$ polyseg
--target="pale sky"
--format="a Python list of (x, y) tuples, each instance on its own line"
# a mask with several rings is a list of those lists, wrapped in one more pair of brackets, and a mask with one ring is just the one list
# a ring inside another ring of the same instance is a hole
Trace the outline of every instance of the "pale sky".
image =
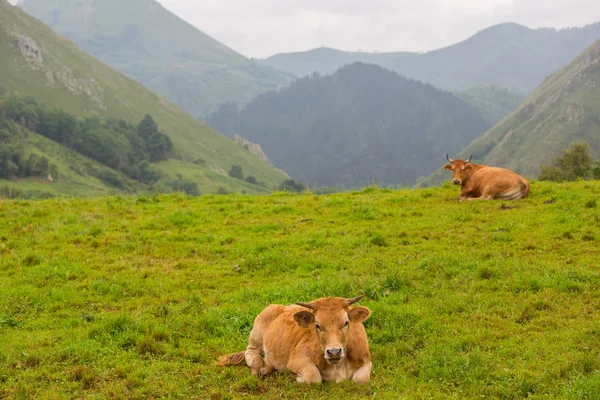
[(247, 56), (262, 58), (281, 52), (301, 51), (323, 46), (352, 51), (428, 51), (458, 42), (489, 26), (504, 22), (514, 22), (534, 28), (541, 27), (554, 27), (558, 28), (579, 26), (600, 21), (600, 0), (157, 0), (167, 8), (196, 27), (237, 51)]
[(519, 23), (531, 27), (560, 27), (579, 26), (600, 21), (600, 0), (158, 0), (167, 8), (201, 30), (246, 56), (262, 58), (280, 52), (300, 51), (322, 46), (354, 51), (360, 49), (364, 51), (428, 51), (458, 42), (489, 26), (506, 21)]

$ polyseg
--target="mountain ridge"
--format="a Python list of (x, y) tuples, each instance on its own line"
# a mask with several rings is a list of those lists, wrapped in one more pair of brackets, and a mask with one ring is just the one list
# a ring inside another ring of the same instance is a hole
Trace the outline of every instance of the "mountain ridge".
[(477, 84), (488, 84), (511, 87), (529, 91), (537, 86), (545, 77), (570, 61), (594, 41), (600, 38), (600, 22), (577, 28), (556, 29), (552, 28), (541, 28), (533, 29), (514, 23), (509, 22), (490, 26), (463, 40), (446, 47), (422, 53), (391, 52), (385, 53), (360, 53), (344, 52), (339, 50), (329, 51), (328, 57), (337, 57), (337, 61), (329, 61), (327, 65), (328, 69), (319, 69), (319, 64), (307, 56), (314, 56), (315, 49), (299, 53), (276, 54), (260, 62), (266, 65), (272, 65), (284, 71), (294, 73), (294, 69), (285, 66), (288, 60), (298, 63), (305, 57), (304, 71), (315, 71), (319, 73), (330, 73), (332, 69), (341, 67), (345, 62), (345, 58), (364, 58), (368, 56), (372, 62), (395, 71), (404, 76), (434, 85), (445, 90), (460, 91)]
[(234, 100), (242, 104), (261, 92), (277, 88), (289, 82), (292, 78), (269, 67), (261, 66), (203, 32), (171, 12), (155, 0), (138, 0), (127, 4), (116, 0), (105, 0), (99, 3), (92, 0), (24, 0), (19, 6), (73, 41), (88, 53), (167, 98), (184, 110), (197, 117), (206, 116), (222, 102)]

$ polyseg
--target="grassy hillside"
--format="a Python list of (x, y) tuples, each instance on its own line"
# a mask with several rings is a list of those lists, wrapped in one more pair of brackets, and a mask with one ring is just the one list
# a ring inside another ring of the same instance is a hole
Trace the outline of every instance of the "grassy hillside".
[[(540, 164), (547, 164), (575, 141), (584, 140), (588, 142), (594, 154), (600, 149), (600, 121), (598, 117), (600, 110), (600, 42), (597, 41), (572, 62), (546, 79), (515, 111), (485, 134), (475, 140), (460, 153), (463, 157), (472, 154), (475, 162), (506, 167), (531, 177), (538, 176)], [(440, 170), (428, 179), (426, 183), (437, 184), (447, 175)], [(440, 168), (444, 161), (440, 155)]]
[[(600, 382), (600, 323), (596, 315), (600, 304), (599, 239), (598, 182), (555, 184), (533, 182), (531, 197), (518, 202), (455, 202), (458, 192), (454, 187), (419, 190), (368, 190), (324, 196), (279, 194), (259, 197), (237, 195), (192, 197), (172, 196), (86, 200), (1, 201), (0, 213), (0, 398), (257, 398), (266, 399), (299, 398), (324, 399), (401, 398), (596, 399)], [(373, 360), (372, 383), (363, 387), (349, 383), (299, 387), (290, 375), (277, 374), (259, 382), (245, 367), (215, 367), (219, 355), (244, 349), (254, 316), (271, 303), (287, 304), (331, 295), (352, 296), (365, 293), (362, 303), (373, 311), (366, 324)]]
[(106, 174), (116, 173), (113, 170), (95, 161), (42, 136), (17, 126), (18, 131), (14, 140), (18, 141), (24, 150), (23, 159), (28, 158), (32, 153), (40, 157), (46, 157), (50, 163), (55, 165), (58, 170), (58, 176), (54, 176), (51, 182), (45, 177), (12, 180), (0, 179), (0, 187), (3, 191), (7, 189), (21, 197), (86, 196), (97, 196), (142, 191), (146, 189), (145, 185), (118, 174), (124, 186), (116, 187), (103, 181), (102, 176)]
[(600, 39), (600, 23), (578, 28), (559, 30), (545, 28), (533, 29), (511, 23), (505, 23), (488, 28), (461, 42), (451, 46), (422, 54), (401, 52), (377, 54), (344, 52), (330, 49), (319, 49), (301, 53), (279, 54), (264, 60), (263, 63), (300, 76), (314, 72), (328, 73), (346, 64), (356, 61), (362, 61), (378, 64), (396, 71), (402, 75), (448, 90), (462, 91), (474, 85), (483, 84), (511, 87), (528, 92), (540, 84), (545, 77), (565, 65), (596, 40)]
[[(176, 157), (185, 162), (174, 173), (185, 171), (191, 162), (200, 159), (205, 160), (206, 174), (216, 171), (224, 174), (234, 164), (241, 165), (245, 173), (252, 175), (272, 188), (285, 178), (284, 174), (249, 153), (230, 139), (208, 127), (132, 80), (111, 69), (83, 52), (68, 40), (4, 0), (0, 0), (0, 96), (14, 94), (33, 97), (51, 107), (59, 107), (75, 115), (83, 116), (96, 115), (121, 119), (135, 125), (147, 114), (152, 115), (159, 126), (173, 141)], [(21, 35), (33, 39), (33, 48), (37, 48), (42, 59), (36, 59), (24, 46), (32, 46), (28, 42), (19, 47), (18, 42)], [(225, 188), (234, 189), (239, 183), (225, 176)], [(208, 191), (206, 187), (200, 186), (201, 191)]]
[(219, 104), (226, 101), (246, 102), (261, 92), (274, 89), (289, 81), (290, 77), (272, 68), (255, 64), (245, 57), (215, 40), (179, 18), (167, 10), (155, 0), (144, 0), (133, 2), (114, 0), (95, 1), (91, 0), (26, 0), (19, 4), (25, 10), (75, 42), (86, 52), (100, 59), (110, 66), (140, 82), (155, 92), (163, 95), (184, 110), (195, 116), (207, 116)]
[(300, 181), (321, 186), (344, 185), (348, 187), (368, 186), (372, 181), (384, 185), (411, 184), (421, 175), (428, 175), (436, 168), (435, 157), (453, 149), (457, 151), (486, 130), (488, 126), (476, 109), (448, 92), (400, 76), (393, 72), (374, 65), (356, 63), (343, 68), (331, 76), (304, 78), (277, 92), (269, 92), (256, 98), (240, 111), (224, 106), (208, 120), (209, 124), (222, 132), (232, 135), (236, 133), (260, 145), (272, 162)]

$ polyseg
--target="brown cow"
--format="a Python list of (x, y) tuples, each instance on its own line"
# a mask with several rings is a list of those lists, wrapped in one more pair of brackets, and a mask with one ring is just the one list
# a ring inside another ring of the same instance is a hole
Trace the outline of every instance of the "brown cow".
[(447, 159), (452, 165), (445, 164), (444, 169), (453, 171), (453, 177), (452, 184), (461, 185), (461, 189), (459, 200), (491, 200), (495, 199), (510, 200), (514, 200), (526, 197), (529, 193), (530, 189), (530, 182), (516, 173), (507, 169), (471, 163), (472, 155), (468, 160), (452, 159), (446, 154)]
[(364, 296), (348, 299), (335, 297), (318, 299), (310, 303), (297, 303), (289, 306), (277, 305), (270, 305), (256, 317), (246, 351), (223, 356), (219, 360), (218, 365), (238, 364), (245, 360), (253, 375), (265, 376), (275, 371), (290, 371), (294, 373), (298, 382), (317, 383), (324, 381), (333, 381), (338, 382), (349, 379), (359, 383), (364, 383), (370, 380), (371, 365), (369, 348), (366, 332), (362, 323), (370, 316), (370, 309), (361, 306), (349, 307)]

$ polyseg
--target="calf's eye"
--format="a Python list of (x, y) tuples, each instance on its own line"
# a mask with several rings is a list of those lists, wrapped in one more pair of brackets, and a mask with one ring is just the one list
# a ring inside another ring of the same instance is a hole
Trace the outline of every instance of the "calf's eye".
[(317, 324), (315, 324), (317, 331), (321, 331), (321, 327)]
[(343, 327), (344, 328), (348, 327), (349, 323), (350, 322), (346, 321)]

